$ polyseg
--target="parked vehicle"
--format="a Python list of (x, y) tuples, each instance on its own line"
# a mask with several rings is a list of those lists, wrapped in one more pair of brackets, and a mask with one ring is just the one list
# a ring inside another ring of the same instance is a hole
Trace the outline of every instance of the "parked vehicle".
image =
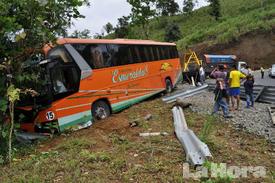
[(47, 59), (40, 62), (39, 65), (42, 69), (41, 74), (41, 95), (35, 99), (32, 106), (30, 100), (21, 100), (21, 106), (17, 108), (17, 113), (20, 118), (21, 129), (26, 131), (39, 132), (44, 132), (48, 130), (52, 130), (61, 132), (68, 128), (82, 123), (86, 123), (93, 119), (98, 120), (107, 118), (111, 114), (122, 110), (149, 97), (164, 91), (171, 92), (177, 83), (181, 81), (182, 75), (181, 67), (177, 49), (175, 44), (143, 40), (131, 40), (117, 39), (113, 40), (73, 39), (64, 38), (57, 41), (57, 45), (53, 47), (48, 46), (44, 48)]
[(204, 57), (204, 63), (205, 67), (206, 75), (210, 75), (211, 72), (219, 65), (223, 65), (226, 67), (224, 68), (230, 69), (235, 65), (236, 65), (238, 70), (240, 71), (244, 68), (246, 67), (247, 63), (243, 61), (237, 61), (237, 57), (234, 55), (211, 55), (205, 54)]
[(270, 70), (269, 75), (271, 78), (275, 77), (275, 64), (273, 64)]

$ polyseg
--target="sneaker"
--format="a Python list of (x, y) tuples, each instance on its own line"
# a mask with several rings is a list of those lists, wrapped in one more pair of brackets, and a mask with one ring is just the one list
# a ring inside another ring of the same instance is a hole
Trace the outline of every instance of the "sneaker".
[(234, 117), (230, 115), (226, 115), (226, 116), (223, 117), (227, 119), (233, 118)]

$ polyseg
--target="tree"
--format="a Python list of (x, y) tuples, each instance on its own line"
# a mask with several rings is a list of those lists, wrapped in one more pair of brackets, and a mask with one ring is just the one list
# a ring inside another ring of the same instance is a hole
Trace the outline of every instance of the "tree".
[(102, 28), (107, 32), (105, 33), (110, 34), (114, 29), (113, 25), (109, 22)]
[(183, 3), (183, 13), (189, 14), (193, 11), (195, 4), (194, 0), (184, 0)]
[[(84, 18), (77, 9), (79, 7), (83, 5), (89, 5), (88, 0), (61, 0), (57, 1), (49, 0), (2, 0), (0, 4), (0, 68), (1, 72), (0, 77), (0, 105), (0, 147), (6, 147), (8, 143), (8, 159), (11, 160), (11, 137), (13, 132), (14, 112), (14, 105), (17, 100), (19, 100), (18, 93), (25, 90), (18, 89), (23, 86), (16, 85), (16, 80), (20, 75), (22, 68), (22, 63), (34, 55), (41, 52), (41, 47), (45, 44), (54, 41), (57, 36), (63, 35), (66, 33), (66, 29), (71, 26), (73, 18)], [(6, 130), (8, 125), (9, 133), (8, 138), (9, 142), (6, 143), (2, 140), (7, 139)], [(0, 153), (3, 151), (0, 148)]]
[(129, 24), (130, 17), (128, 16), (123, 16), (120, 18), (118, 18), (118, 24), (117, 24), (115, 29), (114, 27), (115, 35), (118, 38), (125, 38), (127, 36), (129, 31), (129, 27), (130, 23)]
[(170, 16), (174, 15), (179, 11), (179, 7), (178, 3), (177, 3), (173, 0), (157, 0), (156, 3), (156, 8), (159, 12), (160, 15), (165, 16)]
[(168, 24), (165, 30), (165, 41), (170, 42), (174, 42), (180, 39), (181, 37), (181, 33), (180, 29), (178, 25), (174, 23), (169, 23), (171, 24)]
[(91, 37), (90, 33), (91, 34), (90, 30), (86, 29), (85, 29), (82, 31), (75, 30), (69, 37), (74, 38), (80, 38), (84, 39), (91, 38)]
[(210, 9), (211, 7), (210, 11), (210, 15), (215, 17), (216, 22), (221, 16), (220, 8), (220, 4), (219, 0), (208, 0), (208, 1), (210, 4)]
[(152, 9), (153, 6), (155, 2), (155, 0), (127, 0), (127, 1), (132, 7), (131, 12), (132, 10), (131, 15), (132, 23), (137, 25), (141, 25), (144, 32), (146, 38), (148, 39), (149, 35), (149, 31), (148, 22), (150, 18), (154, 17), (156, 13), (155, 9)]

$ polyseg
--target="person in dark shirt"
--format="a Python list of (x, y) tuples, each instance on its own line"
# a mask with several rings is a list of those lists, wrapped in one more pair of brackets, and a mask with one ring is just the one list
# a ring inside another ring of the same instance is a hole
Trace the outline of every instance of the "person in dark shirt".
[(224, 68), (222, 65), (217, 68), (211, 73), (211, 76), (216, 79), (216, 86), (214, 92), (215, 96), (214, 100), (215, 100), (213, 113), (211, 114), (216, 114), (219, 110), (219, 108), (222, 108), (223, 112), (225, 118), (232, 118), (232, 117), (229, 113), (228, 105), (226, 101), (227, 97), (228, 99), (228, 93), (227, 95), (225, 80), (227, 75), (225, 71), (224, 72)]
[(246, 103), (247, 103), (246, 107), (248, 108), (251, 107), (249, 106), (254, 107), (254, 98), (253, 93), (254, 81), (254, 77), (252, 75), (248, 75), (246, 78), (246, 81), (244, 83), (245, 92), (246, 96)]

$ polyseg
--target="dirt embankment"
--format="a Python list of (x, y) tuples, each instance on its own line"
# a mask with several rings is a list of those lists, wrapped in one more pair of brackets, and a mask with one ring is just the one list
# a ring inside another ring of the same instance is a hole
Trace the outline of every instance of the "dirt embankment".
[(218, 44), (210, 46), (204, 43), (193, 46), (193, 50), (198, 54), (200, 58), (203, 58), (203, 54), (232, 54), (237, 55), (238, 59), (245, 61), (250, 64), (252, 68), (258, 68), (261, 66), (268, 68), (270, 68), (271, 64), (275, 64), (275, 28), (273, 31), (262, 33), (264, 32), (259, 32), (251, 33), (247, 34), (232, 42), (228, 44)]

